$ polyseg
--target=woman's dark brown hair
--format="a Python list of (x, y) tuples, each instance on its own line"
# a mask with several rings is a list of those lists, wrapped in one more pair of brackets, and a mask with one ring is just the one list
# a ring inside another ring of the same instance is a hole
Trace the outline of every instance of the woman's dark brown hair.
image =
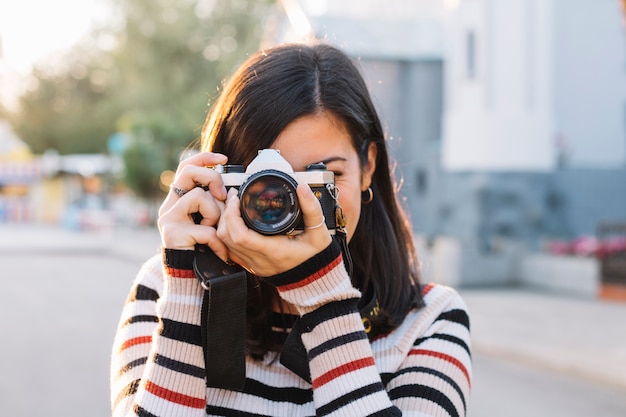
[[(344, 122), (363, 165), (367, 162), (367, 146), (373, 142), (377, 147), (377, 162), (372, 181), (373, 201), (362, 206), (360, 219), (349, 246), (353, 261), (352, 283), (365, 294), (376, 293), (381, 313), (371, 321), (377, 334), (389, 332), (403, 321), (409, 310), (421, 306), (422, 300), (419, 288), (419, 268), (412, 237), (412, 229), (397, 197), (382, 126), (366, 85), (358, 69), (349, 57), (337, 48), (325, 43), (280, 45), (253, 55), (234, 73), (207, 117), (202, 134), (202, 149), (227, 154), (230, 164), (248, 165), (260, 149), (269, 148), (283, 129), (291, 122), (300, 117), (323, 112), (332, 112)], [(254, 357), (261, 358), (267, 352), (278, 348), (272, 339), (270, 320), (272, 305), (278, 298), (274, 289), (251, 277), (248, 307), (248, 351)]]

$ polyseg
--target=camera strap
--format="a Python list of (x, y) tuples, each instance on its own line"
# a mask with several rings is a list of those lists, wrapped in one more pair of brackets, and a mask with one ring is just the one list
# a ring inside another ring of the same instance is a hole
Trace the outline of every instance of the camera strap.
[[(201, 331), (203, 352), (205, 361), (205, 375), (207, 387), (226, 389), (236, 391), (243, 391), (246, 379), (245, 372), (246, 309), (247, 301), (247, 274), (240, 266), (226, 264), (206, 245), (196, 245), (193, 268), (197, 278), (205, 290), (202, 302), (201, 317)], [(280, 361), (287, 368), (307, 381), (311, 380), (307, 354), (301, 339), (302, 333), (307, 329), (302, 329), (301, 322), (297, 320), (285, 342)], [(358, 305), (365, 329), (371, 339), (369, 318), (378, 314), (378, 301), (375, 292), (362, 298)], [(352, 276), (352, 261), (348, 247), (344, 226), (343, 214), (339, 208), (337, 213), (339, 222), (335, 237), (340, 245), (348, 274)]]
[(205, 290), (202, 303), (201, 322), (201, 328), (205, 368), (206, 383), (207, 387), (220, 388), (237, 391), (242, 391), (245, 384), (245, 346), (247, 282), (246, 272), (239, 266), (226, 264), (205, 245), (195, 245), (194, 270), (196, 276)]

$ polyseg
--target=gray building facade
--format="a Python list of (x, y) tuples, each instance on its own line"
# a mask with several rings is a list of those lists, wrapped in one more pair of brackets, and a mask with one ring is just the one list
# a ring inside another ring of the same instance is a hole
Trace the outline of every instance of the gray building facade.
[[(445, 117), (449, 96), (446, 73), (452, 58), (447, 55), (445, 25), (429, 17), (383, 18), (327, 15), (309, 16), (310, 35), (335, 43), (359, 62), (385, 125), (391, 152), (395, 160), (395, 173), (416, 234), (430, 239), (440, 236), (453, 237), (481, 252), (490, 253), (497, 251), (503, 242), (511, 242), (533, 250), (540, 250), (546, 241), (556, 239), (572, 239), (585, 235), (595, 235), (598, 227), (605, 222), (626, 222), (626, 166), (615, 165), (587, 167), (568, 163), (568, 154), (555, 152), (556, 158), (552, 169), (515, 168), (483, 169), (448, 169), (444, 163)], [(466, 118), (468, 135), (460, 139), (471, 144), (476, 138), (472, 136), (472, 120)], [(273, 39), (277, 41), (291, 40), (283, 27)], [(554, 45), (567, 44), (567, 37), (562, 35)], [(576, 60), (571, 57), (566, 61), (559, 61), (559, 65), (571, 65)], [(557, 80), (555, 94), (563, 89), (563, 80)], [(563, 101), (557, 97), (553, 101), (558, 104)], [(626, 141), (623, 137), (610, 139)], [(285, 19), (282, 25), (290, 26)], [(484, 1), (487, 6), (495, 3)], [(575, 49), (568, 45), (569, 52)], [(541, 8), (534, 9), (539, 14)]]

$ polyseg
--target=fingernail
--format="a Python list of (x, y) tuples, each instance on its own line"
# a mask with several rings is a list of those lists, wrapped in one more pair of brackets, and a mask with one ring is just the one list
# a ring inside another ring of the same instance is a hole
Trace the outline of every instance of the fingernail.
[(235, 195), (231, 195), (231, 192), (229, 191), (226, 201), (226, 206), (232, 204), (233, 200), (235, 197)]

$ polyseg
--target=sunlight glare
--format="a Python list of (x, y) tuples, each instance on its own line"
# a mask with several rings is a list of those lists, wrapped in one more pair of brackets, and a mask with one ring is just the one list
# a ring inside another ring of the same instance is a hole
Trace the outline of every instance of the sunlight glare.
[(448, 11), (456, 11), (460, 4), (460, 0), (443, 0), (444, 6)]
[(280, 3), (281, 3), (290, 22), (294, 31), (300, 36), (303, 37), (309, 35), (311, 31), (311, 25), (306, 15), (297, 0), (281, 0)]
[(35, 62), (52, 54), (68, 49), (78, 41), (88, 30), (93, 22), (96, 13), (95, 0), (59, 0), (52, 2), (45, 0), (22, 0), (18, 2), (0, 2), (0, 36), (2, 40), (2, 60), (7, 67), (22, 74), (28, 73)]
[(10, 105), (25, 86), (24, 78), (29, 74), (36, 64), (45, 64), (47, 59), (57, 57), (67, 52), (85, 36), (94, 23), (101, 21), (106, 17), (104, 2), (97, 0), (58, 0), (53, 2), (46, 0), (22, 0), (18, 1), (0, 1), (0, 102)]

